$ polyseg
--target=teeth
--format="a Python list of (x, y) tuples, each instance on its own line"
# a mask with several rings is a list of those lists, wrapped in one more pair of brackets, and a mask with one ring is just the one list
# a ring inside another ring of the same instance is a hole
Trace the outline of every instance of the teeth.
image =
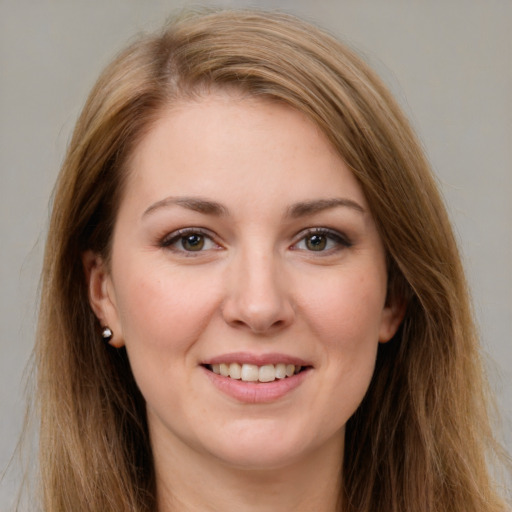
[(250, 382), (254, 382), (258, 381), (259, 377), (259, 371), (258, 366), (250, 364), (243, 364), (241, 368), (241, 380), (244, 381)]
[(275, 374), (275, 369), (274, 365), (265, 365), (260, 367), (259, 372), (259, 381), (262, 382), (269, 382), (274, 381), (276, 377)]
[(286, 365), (281, 363), (275, 366), (275, 377), (278, 379), (284, 379), (286, 376)]
[(241, 379), (241, 372), (242, 366), (237, 363), (231, 363), (229, 366), (229, 376), (234, 379)]
[(295, 374), (299, 373), (302, 367), (298, 365), (280, 363), (275, 365), (270, 364), (261, 366), (250, 364), (231, 363), (231, 364), (222, 363), (211, 365), (211, 369), (214, 373), (222, 376), (247, 382), (271, 382), (277, 379), (282, 379), (293, 376)]

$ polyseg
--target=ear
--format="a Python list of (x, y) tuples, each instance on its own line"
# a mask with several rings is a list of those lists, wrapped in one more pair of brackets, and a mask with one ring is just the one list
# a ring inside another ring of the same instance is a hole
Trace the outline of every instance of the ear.
[(98, 254), (88, 250), (82, 255), (82, 259), (88, 290), (89, 302), (94, 313), (102, 326), (108, 327), (112, 330), (113, 334), (109, 344), (117, 348), (123, 347), (124, 343), (115, 297), (114, 286), (110, 274), (104, 261)]
[(384, 343), (388, 342), (394, 336), (403, 320), (406, 309), (406, 301), (398, 298), (396, 298), (390, 303), (386, 303), (382, 312), (381, 323), (379, 333), (379, 342)]

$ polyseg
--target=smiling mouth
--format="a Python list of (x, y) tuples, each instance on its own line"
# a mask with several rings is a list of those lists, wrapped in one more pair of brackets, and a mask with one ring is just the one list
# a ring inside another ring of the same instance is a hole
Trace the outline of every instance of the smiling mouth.
[(260, 366), (252, 364), (226, 363), (210, 364), (203, 365), (206, 369), (218, 375), (232, 379), (239, 380), (246, 382), (255, 382), (266, 383), (289, 378), (310, 368), (311, 367), (280, 363), (276, 364), (268, 364)]

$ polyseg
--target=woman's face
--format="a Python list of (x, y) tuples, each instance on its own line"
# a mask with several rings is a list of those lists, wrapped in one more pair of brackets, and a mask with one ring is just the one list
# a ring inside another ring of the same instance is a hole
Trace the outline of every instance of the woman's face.
[(400, 308), (386, 303), (387, 274), (383, 247), (360, 185), (317, 128), (300, 113), (278, 103), (218, 93), (181, 104), (164, 114), (140, 143), (129, 164), (130, 175), (115, 225), (110, 272), (97, 257), (91, 264), (91, 300), (98, 317), (114, 331), (113, 345), (126, 347), (133, 373), (147, 404), (148, 421), (154, 450), (203, 457), (244, 468), (279, 468), (321, 453), (341, 453), (345, 424), (361, 402), (372, 376), (378, 343), (391, 339), (401, 319)]

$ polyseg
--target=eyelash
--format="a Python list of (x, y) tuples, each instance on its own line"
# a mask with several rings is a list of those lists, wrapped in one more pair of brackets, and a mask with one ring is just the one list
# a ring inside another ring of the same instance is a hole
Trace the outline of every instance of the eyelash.
[(298, 241), (294, 243), (292, 247), (295, 248), (302, 242), (307, 244), (307, 239), (314, 236), (323, 237), (327, 240), (326, 243), (330, 241), (334, 243), (337, 246), (326, 249), (324, 248), (317, 251), (310, 249), (296, 249), (299, 250), (304, 250), (308, 252), (330, 253), (338, 251), (344, 248), (348, 248), (352, 246), (352, 243), (347, 236), (337, 231), (331, 229), (318, 227), (320, 228), (310, 228), (300, 233)]
[[(330, 253), (335, 252), (344, 248), (348, 248), (352, 246), (351, 241), (344, 235), (334, 230), (319, 227), (317, 228), (310, 228), (301, 232), (298, 236), (298, 240), (290, 247), (294, 250), (303, 250), (307, 252)], [(173, 232), (167, 235), (160, 241), (159, 245), (163, 248), (170, 249), (188, 256), (195, 256), (197, 253), (204, 252), (203, 246), (206, 241), (213, 244), (218, 248), (221, 248), (214, 240), (212, 234), (208, 231), (201, 228), (185, 228)], [(308, 238), (314, 236), (323, 237), (327, 245), (331, 240), (337, 247), (323, 248), (317, 251), (307, 248), (301, 249), (297, 247), (301, 242), (306, 243)], [(202, 238), (201, 242), (202, 244), (198, 251), (184, 249), (183, 244), (187, 236), (192, 236), (197, 234)], [(182, 248), (173, 247), (177, 243), (182, 242)]]
[(212, 243), (218, 248), (221, 247), (214, 241), (210, 232), (200, 228), (185, 228), (173, 232), (165, 236), (160, 242), (160, 246), (189, 256), (193, 256), (197, 253), (202, 252), (202, 246), (199, 251), (187, 250), (183, 247), (182, 249), (173, 246), (181, 241), (183, 243), (187, 236), (198, 235), (202, 237), (203, 243), (207, 240)]

